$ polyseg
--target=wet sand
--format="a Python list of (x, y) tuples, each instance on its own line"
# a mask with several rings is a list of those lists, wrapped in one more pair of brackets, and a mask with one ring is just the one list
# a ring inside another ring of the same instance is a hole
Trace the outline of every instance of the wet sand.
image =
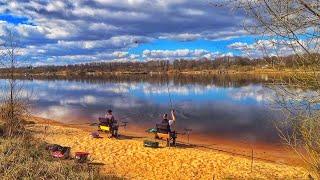
[[(240, 141), (232, 140), (225, 138), (213, 137), (211, 136), (209, 137), (202, 134), (196, 134), (191, 131), (189, 138), (189, 144), (188, 141), (187, 135), (178, 134), (178, 140), (180, 143), (192, 145), (192, 147), (199, 149), (206, 150), (214, 150), (228, 153), (240, 156), (251, 158), (253, 149), (253, 154), (254, 158), (266, 161), (294, 165), (299, 166), (303, 165), (301, 161), (291, 149), (279, 143), (263, 143), (244, 141)], [(121, 129), (125, 134), (129, 134), (133, 136), (139, 136), (144, 137), (149, 135), (144, 131), (148, 128), (144, 127), (144, 128), (133, 126), (131, 123), (125, 130)], [(85, 128), (92, 131), (96, 128), (80, 127), (78, 128)]]
[(103, 172), (112, 173), (132, 179), (223, 179), (227, 178), (238, 179), (307, 179), (307, 173), (303, 168), (296, 166), (254, 158), (251, 172), (251, 158), (233, 153), (225, 152), (208, 148), (202, 148), (190, 146), (183, 144), (178, 145), (178, 147), (165, 147), (165, 143), (161, 142), (161, 148), (154, 149), (143, 147), (142, 141), (149, 138), (126, 133), (118, 140), (108, 138), (106, 134), (102, 134), (103, 138), (97, 139), (90, 137), (90, 132), (95, 128), (87, 126), (76, 127), (40, 118), (33, 118), (38, 123), (30, 127), (36, 137), (44, 140), (50, 143), (55, 143), (72, 147), (72, 153), (79, 151), (85, 151), (90, 153), (90, 159), (97, 163), (103, 164), (102, 168)]

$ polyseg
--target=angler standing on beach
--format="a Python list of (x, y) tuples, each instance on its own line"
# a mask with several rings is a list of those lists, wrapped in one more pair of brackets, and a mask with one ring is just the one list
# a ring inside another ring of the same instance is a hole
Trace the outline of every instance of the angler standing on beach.
[(118, 126), (117, 122), (114, 117), (112, 113), (112, 110), (108, 110), (105, 116), (106, 119), (111, 129), (111, 135), (112, 133), (111, 137), (117, 137), (118, 135)]
[(176, 122), (175, 110), (171, 110), (171, 120), (168, 119), (168, 114), (164, 114), (163, 117), (162, 124), (167, 124), (167, 127), (170, 133), (174, 133), (175, 131), (175, 120)]

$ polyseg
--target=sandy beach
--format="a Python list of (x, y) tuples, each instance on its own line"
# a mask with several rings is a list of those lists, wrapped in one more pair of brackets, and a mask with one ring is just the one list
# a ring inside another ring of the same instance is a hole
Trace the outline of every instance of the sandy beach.
[(33, 118), (38, 123), (29, 127), (34, 133), (36, 137), (45, 141), (71, 147), (73, 153), (77, 151), (85, 151), (90, 153), (90, 159), (94, 162), (102, 164), (102, 171), (106, 173), (112, 173), (130, 179), (307, 179), (308, 174), (305, 169), (297, 165), (290, 165), (287, 163), (277, 162), (264, 160), (260, 158), (254, 158), (251, 172), (251, 160), (250, 156), (246, 157), (235, 153), (230, 153), (207, 148), (201, 148), (185, 145), (180, 145), (177, 147), (165, 147), (165, 143), (161, 142), (161, 148), (154, 149), (143, 147), (143, 140), (148, 137), (131, 136), (130, 133), (125, 134), (119, 139), (109, 139), (106, 134), (101, 134), (103, 138), (95, 139), (90, 136), (93, 127), (76, 127), (40, 118)]

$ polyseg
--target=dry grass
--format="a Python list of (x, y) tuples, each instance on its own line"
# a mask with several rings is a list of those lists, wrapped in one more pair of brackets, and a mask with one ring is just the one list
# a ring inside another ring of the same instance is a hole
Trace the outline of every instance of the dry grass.
[(61, 160), (53, 159), (45, 149), (45, 144), (35, 140), (29, 136), (29, 137), (4, 138), (0, 138), (0, 176), (4, 179), (111, 179), (121, 179), (111, 175), (107, 176), (101, 175), (97, 166), (86, 164), (78, 164), (70, 160)]

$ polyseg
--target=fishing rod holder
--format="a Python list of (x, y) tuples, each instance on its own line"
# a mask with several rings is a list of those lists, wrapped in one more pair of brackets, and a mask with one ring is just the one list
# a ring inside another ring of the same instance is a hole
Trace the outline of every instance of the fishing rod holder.
[(189, 143), (190, 137), (189, 139), (190, 135), (190, 132), (192, 132), (192, 129), (188, 128), (186, 128), (184, 129), (185, 133), (186, 135), (187, 133), (188, 144), (191, 144)]
[(119, 122), (123, 124), (123, 126), (125, 126), (130, 122), (125, 121), (121, 121)]
[(124, 127), (125, 131), (126, 130), (127, 124), (130, 122), (124, 121), (120, 121), (121, 124), (120, 127)]

